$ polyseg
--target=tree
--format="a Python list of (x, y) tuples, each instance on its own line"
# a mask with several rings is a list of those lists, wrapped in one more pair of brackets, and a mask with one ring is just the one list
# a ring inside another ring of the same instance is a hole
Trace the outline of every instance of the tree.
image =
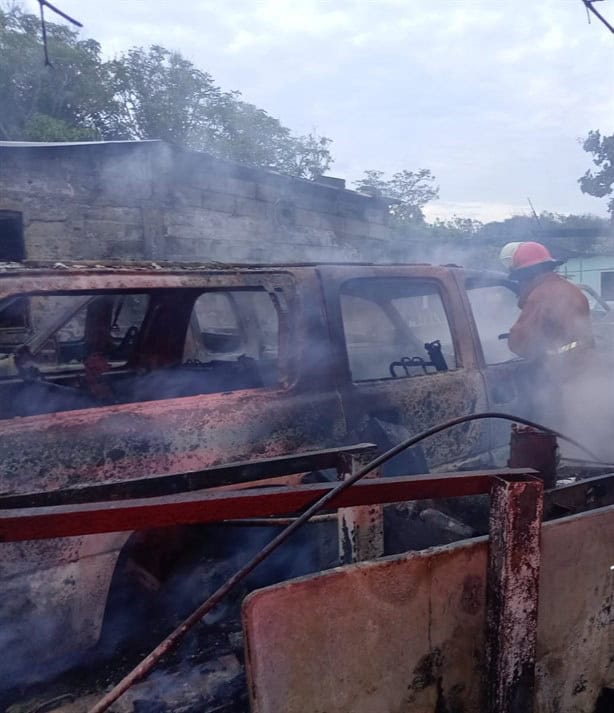
[(0, 9), (0, 103), (2, 110), (0, 120), (0, 139), (11, 140), (39, 138), (43, 140), (72, 140), (76, 129), (79, 138), (97, 138), (104, 134), (108, 117), (116, 111), (107, 69), (101, 60), (99, 44), (92, 39), (80, 40), (72, 29), (50, 23), (47, 27), (48, 44), (53, 66), (44, 66), (39, 20), (33, 15), (24, 13), (15, 5), (6, 10)]
[(0, 104), (0, 138), (7, 140), (67, 141), (93, 139), (163, 139), (188, 148), (205, 151), (216, 156), (312, 179), (325, 172), (331, 164), (330, 139), (313, 135), (297, 136), (266, 112), (242, 100), (239, 92), (221, 90), (209, 74), (197, 68), (179, 53), (154, 45), (147, 49), (134, 47), (110, 62), (102, 62), (100, 45), (91, 39), (81, 40), (74, 29), (51, 23), (46, 24), (52, 67), (44, 67), (40, 21), (14, 6), (0, 12)]
[(330, 140), (324, 137), (296, 137), (276, 119), (263, 110), (242, 100), (239, 92), (226, 92), (216, 86), (211, 76), (197, 68), (180, 54), (156, 45), (147, 49), (133, 48), (110, 63), (114, 94), (121, 108), (117, 132), (128, 139), (161, 138), (197, 150), (202, 150), (219, 157), (233, 159), (249, 165), (261, 166), (308, 178), (315, 178), (327, 170), (332, 160), (329, 148)]
[(439, 231), (450, 236), (469, 237), (478, 235), (484, 227), (484, 224), (478, 220), (470, 218), (465, 218), (455, 215), (445, 220), (439, 219), (435, 220), (433, 227)]
[(384, 179), (384, 172), (375, 170), (368, 170), (364, 172), (364, 177), (354, 183), (359, 191), (374, 196), (389, 200), (389, 211), (394, 224), (399, 227), (424, 223), (423, 207), (430, 201), (439, 197), (439, 188), (435, 184), (435, 178), (429, 169), (419, 169), (415, 172), (405, 169), (393, 174), (390, 180)]
[[(613, 193), (614, 187), (614, 135), (604, 137), (598, 130), (589, 132), (588, 136), (583, 143), (584, 150), (593, 155), (593, 161), (600, 170), (593, 172), (589, 170), (579, 179), (581, 190), (585, 193), (598, 197), (604, 197)], [(608, 209), (611, 217), (614, 221), (614, 196), (608, 202)]]

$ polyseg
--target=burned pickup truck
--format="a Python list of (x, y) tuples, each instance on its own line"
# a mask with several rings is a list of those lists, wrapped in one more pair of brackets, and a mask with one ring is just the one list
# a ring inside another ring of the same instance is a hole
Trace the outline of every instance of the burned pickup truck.
[[(499, 337), (515, 320), (517, 309), (513, 286), (501, 275), (428, 265), (294, 265), (267, 267), (124, 265), (62, 265), (53, 266), (4, 265), (0, 272), (0, 501), (39, 492), (132, 480), (211, 467), (216, 465), (368, 441), (383, 450), (411, 434), (451, 418), (492, 407), (522, 416), (525, 362), (515, 357)], [(24, 662), (46, 650), (52, 658), (93, 645), (98, 638), (119, 563), (136, 565), (143, 576), (161, 580), (172, 575), (173, 553), (186, 551), (181, 532), (164, 531), (76, 537), (21, 544), (0, 544), (0, 643), (12, 656), (4, 658), (2, 675), (9, 683)], [(424, 446), (392, 461), (384, 475), (497, 465), (509, 437), (507, 427), (480, 420), (448, 430)], [(164, 549), (164, 558), (151, 555)]]

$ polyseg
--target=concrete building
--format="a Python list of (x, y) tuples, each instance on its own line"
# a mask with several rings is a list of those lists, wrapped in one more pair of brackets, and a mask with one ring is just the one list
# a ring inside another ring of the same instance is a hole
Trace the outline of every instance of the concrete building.
[(331, 178), (310, 181), (216, 159), (205, 154), (184, 150), (160, 141), (64, 143), (43, 144), (0, 142), (0, 260), (124, 259), (243, 262), (259, 262), (409, 259), (408, 247), (391, 243), (386, 202), (345, 189), (344, 180)]

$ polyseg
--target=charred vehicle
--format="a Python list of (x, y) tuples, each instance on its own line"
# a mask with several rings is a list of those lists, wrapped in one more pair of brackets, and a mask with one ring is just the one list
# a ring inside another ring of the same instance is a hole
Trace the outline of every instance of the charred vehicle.
[[(515, 357), (499, 337), (516, 318), (516, 295), (504, 276), (430, 265), (356, 265), (255, 266), (4, 266), (0, 274), (0, 498), (139, 479), (258, 458), (368, 441), (384, 449), (410, 435), (447, 419), (491, 407), (522, 415), (525, 362)], [(92, 646), (98, 639), (112, 587), (130, 569), (158, 582), (170, 577), (177, 553), (189, 546), (183, 532), (161, 531), (84, 536), (0, 546), (0, 641), (13, 655), (3, 665), (6, 677), (35, 651), (47, 650), (52, 658)], [(499, 464), (509, 437), (508, 429), (482, 420), (453, 428), (419, 450), (393, 460), (384, 475), (486, 466)]]

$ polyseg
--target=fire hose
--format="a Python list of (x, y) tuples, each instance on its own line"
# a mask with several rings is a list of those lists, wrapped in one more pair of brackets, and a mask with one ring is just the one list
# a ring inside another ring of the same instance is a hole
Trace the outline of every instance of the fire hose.
[(401, 442), (376, 458), (307, 507), (296, 519), (278, 534), (190, 614), (183, 622), (96, 704), (87, 713), (103, 713), (134, 684), (143, 679), (154, 668), (161, 658), (173, 650), (187, 633), (206, 615), (238, 584), (293, 534), (297, 530), (328, 504), (331, 500), (356, 483), (369, 473), (403, 451), (440, 432), (468, 422), (486, 419), (501, 419), (524, 425), (552, 435), (573, 445), (587, 454), (595, 462), (599, 461), (599, 457), (570, 437), (543, 425), (523, 418), (497, 412), (484, 412), (455, 418), (434, 426)]

